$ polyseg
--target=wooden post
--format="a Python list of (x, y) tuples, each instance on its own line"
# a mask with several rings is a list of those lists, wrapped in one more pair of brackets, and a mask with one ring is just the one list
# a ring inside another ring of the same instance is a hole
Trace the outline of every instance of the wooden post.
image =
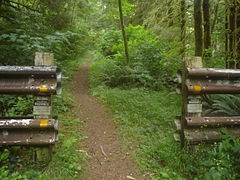
[(197, 117), (201, 117), (202, 115), (202, 100), (201, 96), (197, 95), (189, 95), (187, 91), (185, 83), (187, 80), (186, 69), (189, 68), (202, 68), (203, 66), (201, 57), (186, 57), (182, 60), (184, 61), (183, 63), (182, 86), (182, 107), (181, 126), (181, 145), (182, 147), (186, 145), (185, 144), (184, 130), (186, 126), (186, 122), (185, 118), (186, 116)]
[(40, 52), (36, 52), (35, 55), (35, 66), (53, 66), (54, 64), (54, 57), (53, 53)]
[[(52, 119), (52, 112), (51, 99), (51, 95), (45, 95), (44, 96), (39, 95), (35, 97), (33, 110), (34, 118), (39, 119)], [(53, 53), (40, 52), (36, 52), (35, 57), (35, 66), (53, 66), (54, 64), (54, 57)], [(51, 156), (52, 152), (51, 149), (53, 148), (49, 145), (50, 146), (36, 148), (34, 155), (34, 160), (40, 162), (47, 162), (51, 160)]]

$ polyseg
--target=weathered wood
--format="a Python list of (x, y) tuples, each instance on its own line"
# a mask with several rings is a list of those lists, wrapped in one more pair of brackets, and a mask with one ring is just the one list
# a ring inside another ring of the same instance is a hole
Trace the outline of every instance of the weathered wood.
[(188, 127), (194, 128), (209, 127), (213, 127), (230, 126), (239, 126), (240, 124), (240, 116), (232, 116), (228, 117), (185, 117), (185, 118), (187, 122)]
[(184, 64), (185, 68), (201, 68), (203, 67), (202, 58), (199, 56), (193, 56), (191, 57), (185, 57), (184, 60)]
[(54, 57), (53, 53), (40, 52), (36, 52), (35, 55), (35, 66), (53, 66), (54, 64)]
[[(220, 141), (223, 137), (224, 136), (222, 133), (220, 128), (213, 128), (211, 129), (204, 128), (200, 129), (185, 129), (184, 131), (185, 137), (187, 142), (191, 144), (195, 143), (208, 142), (213, 142)], [(240, 137), (240, 129), (239, 127), (237, 128), (228, 128), (227, 130), (236, 137)]]
[[(200, 94), (212, 94), (220, 93), (225, 94), (232, 93), (230, 94), (239, 93), (238, 80), (240, 70), (224, 69), (202, 68), (202, 62), (200, 57), (188, 57), (184, 58), (182, 76), (182, 80), (181, 77), (179, 82), (183, 83), (182, 84), (182, 111), (180, 132), (181, 142), (182, 147), (183, 147), (189, 144), (205, 142), (210, 142), (219, 141), (223, 138), (221, 127), (225, 127), (231, 133), (236, 137), (240, 137), (239, 127), (240, 125), (240, 116), (222, 117), (202, 117), (202, 98)], [(179, 133), (179, 122), (175, 120), (175, 124)]]
[[(185, 117), (187, 116), (196, 117), (200, 117), (202, 114), (202, 107), (201, 96), (197, 95), (189, 95), (187, 89), (185, 85), (185, 83), (182, 83), (182, 107), (181, 126), (181, 131), (180, 135), (181, 139), (181, 145), (182, 147), (185, 146), (185, 140), (184, 129), (186, 128), (187, 124)], [(187, 68), (202, 68), (203, 66), (202, 59), (201, 57), (197, 57), (191, 56), (193, 57), (185, 57), (183, 60), (183, 65), (182, 82), (187, 82), (186, 81), (187, 77)]]
[(180, 132), (181, 130), (181, 123), (179, 119), (175, 119), (174, 122), (175, 127), (177, 132)]
[[(51, 95), (47, 96), (35, 96), (34, 109), (34, 118), (39, 119), (47, 118), (48, 119), (52, 119), (52, 112), (51, 99)], [(41, 52), (36, 52), (35, 57), (35, 66), (53, 66), (54, 64), (54, 57), (53, 53)], [(42, 147), (36, 148), (34, 159), (34, 160), (42, 162), (47, 162), (51, 160), (52, 152), (52, 147), (50, 146), (45, 146), (47, 147)], [(45, 101), (46, 103), (46, 104), (38, 106), (38, 101)]]
[(34, 158), (33, 156), (34, 161), (39, 162), (49, 162), (51, 159), (52, 151), (52, 147), (50, 146), (46, 147), (42, 147), (36, 148), (36, 150), (34, 154)]

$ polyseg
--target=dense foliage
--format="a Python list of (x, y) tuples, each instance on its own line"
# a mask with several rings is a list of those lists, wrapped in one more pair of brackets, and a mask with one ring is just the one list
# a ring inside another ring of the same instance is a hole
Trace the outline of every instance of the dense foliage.
[[(72, 73), (79, 65), (79, 57), (83, 55), (89, 46), (88, 42), (89, 38), (88, 28), (85, 22), (85, 18), (89, 12), (87, 9), (88, 5), (87, 1), (78, 0), (74, 1), (62, 0), (29, 0), (25, 1), (19, 0), (2, 0), (0, 4), (0, 65), (24, 65), (22, 66), (34, 65), (34, 60), (35, 52), (54, 52), (55, 64), (62, 69), (64, 80), (71, 77)], [(64, 95), (53, 98), (54, 116), (58, 115), (61, 122), (61, 126), (64, 126), (60, 135), (60, 141), (57, 147), (59, 153), (55, 153), (54, 162), (47, 167), (40, 164), (33, 163), (32, 155), (34, 149), (30, 148), (18, 149), (20, 148), (0, 148), (0, 179), (42, 179), (63, 178), (73, 178), (83, 169), (78, 163), (83, 160), (85, 156), (79, 156), (79, 152), (75, 151), (79, 148), (79, 144), (72, 145), (81, 138), (79, 137), (72, 137), (72, 133), (75, 135), (80, 125), (73, 117), (67, 119), (63, 114), (71, 111), (72, 101), (69, 102), (69, 96), (64, 89)], [(33, 96), (12, 96), (0, 95), (0, 116), (27, 116), (32, 115), (33, 100)], [(60, 166), (63, 170), (62, 172), (55, 173)], [(71, 131), (64, 131), (64, 128), (68, 128), (71, 127)], [(43, 171), (48, 173), (42, 174)], [(74, 124), (74, 128), (70, 126)]]
[[(74, 28), (74, 24), (77, 19), (73, 20), (73, 16), (76, 17), (75, 10), (83, 5), (83, 2), (75, 2), (74, 5), (80, 5), (77, 7), (72, 7), (73, 4), (63, 0), (57, 3), (48, 0), (39, 2), (33, 1), (24, 2), (16, 1), (4, 1), (0, 8), (0, 65), (34, 65), (34, 60), (35, 52), (54, 52), (57, 66), (64, 67), (67, 62), (74, 59), (87, 48), (87, 42), (88, 34), (85, 24), (79, 29), (76, 25)], [(28, 97), (0, 96), (1, 107), (0, 111), (1, 115), (26, 115), (31, 114), (31, 104), (32, 106), (31, 98)], [(74, 11), (69, 12), (73, 8)], [(64, 68), (62, 72), (66, 72)], [(66, 10), (67, 6), (69, 10)], [(85, 8), (83, 8), (84, 12)]]
[[(175, 77), (177, 70), (181, 68), (182, 56), (203, 55), (204, 63), (207, 67), (237, 67), (239, 63), (239, 15), (240, 3), (236, 0), (221, 1), (198, 0), (189, 1), (185, 0), (167, 0), (163, 1), (153, 0), (144, 1), (138, 0), (122, 0), (123, 17), (124, 21), (123, 27), (120, 26), (119, 19), (118, 4), (113, 0), (0, 0), (0, 65), (33, 65), (35, 52), (53, 52), (58, 66), (62, 68), (64, 78), (64, 82), (69, 81), (73, 72), (79, 65), (78, 57), (83, 55), (88, 50), (94, 50), (96, 59), (92, 67), (91, 84), (94, 93), (115, 112), (117, 121), (121, 124), (125, 136), (134, 146), (139, 157), (137, 161), (141, 169), (153, 179), (239, 179), (239, 173), (240, 141), (224, 131), (225, 139), (209, 148), (201, 149), (197, 152), (185, 152), (174, 142), (172, 137), (173, 129), (171, 123), (175, 116), (179, 114), (179, 99), (173, 90), (176, 84)], [(38, 168), (27, 163), (19, 157), (19, 149), (0, 149), (0, 179), (48, 179), (53, 177), (59, 179), (77, 178), (78, 173), (84, 170), (77, 162), (84, 160), (84, 155), (78, 156), (78, 142), (82, 137), (76, 135), (80, 126), (79, 120), (75, 119), (71, 109), (73, 103), (69, 94), (65, 92), (64, 97), (57, 97), (53, 99), (55, 115), (59, 115), (62, 122), (63, 129), (60, 134), (60, 142), (52, 163), (42, 171), (48, 174), (42, 175)], [(212, 95), (210, 96), (203, 96), (205, 112), (209, 116), (222, 115), (227, 116), (239, 115), (240, 97), (233, 95)], [(33, 96), (10, 96), (0, 95), (0, 116), (28, 116), (32, 114)], [(122, 33), (125, 27), (128, 48), (124, 47)], [(129, 54), (129, 62), (126, 56), (126, 48)], [(28, 150), (24, 150), (25, 156)]]
[(119, 30), (114, 30), (104, 31), (99, 43), (99, 47), (101, 51), (105, 57), (102, 57), (102, 60), (106, 62), (102, 66), (102, 72), (99, 78), (105, 85), (112, 87), (122, 86), (143, 87), (155, 89), (161, 89), (173, 82), (174, 77), (176, 72), (180, 65), (180, 59), (176, 52), (178, 48), (176, 43), (170, 43), (162, 42), (149, 30), (144, 29), (142, 26), (135, 26), (129, 25), (126, 29), (128, 35), (128, 39), (130, 59), (130, 63), (128, 65), (125, 60), (124, 49), (122, 41), (120, 37), (121, 33)]

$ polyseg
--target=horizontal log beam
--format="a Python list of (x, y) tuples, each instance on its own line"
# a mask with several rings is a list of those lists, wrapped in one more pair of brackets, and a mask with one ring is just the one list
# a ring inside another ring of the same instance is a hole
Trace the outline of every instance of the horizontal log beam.
[(206, 78), (204, 79), (215, 78), (228, 78), (226, 79), (235, 78), (240, 78), (240, 70), (238, 69), (226, 69), (208, 68), (187, 68), (186, 75), (187, 73), (187, 77), (192, 78), (197, 78), (201, 79)]
[(0, 66), (0, 74), (2, 75), (6, 74), (7, 75), (57, 75), (55, 74), (60, 73), (60, 69), (55, 66)]
[[(192, 143), (209, 142), (214, 142), (222, 140), (224, 135), (222, 134), (220, 129), (206, 129), (202, 128), (204, 129), (185, 129), (184, 132), (184, 136), (187, 142), (191, 144)], [(240, 128), (229, 128), (228, 131), (236, 137), (240, 137)]]
[(54, 119), (29, 119), (31, 118), (15, 119), (6, 118), (4, 119), (0, 119), (0, 129), (51, 129), (49, 128), (53, 129), (58, 130), (58, 121)]
[(34, 95), (43, 94), (45, 95), (50, 94), (60, 94), (61, 92), (61, 75), (60, 71), (57, 67), (53, 66), (0, 66), (0, 93), (3, 94), (36, 94)]
[(25, 129), (9, 129), (7, 130), (0, 130), (0, 145), (8, 145), (20, 146), (25, 145), (38, 146), (49, 145), (53, 144), (58, 140), (57, 137), (57, 133), (56, 131), (52, 129), (47, 130), (33, 130), (29, 129), (27, 132)]
[(240, 116), (234, 116), (232, 117), (185, 117), (186, 122), (188, 127), (200, 127), (217, 126), (233, 126), (240, 125)]

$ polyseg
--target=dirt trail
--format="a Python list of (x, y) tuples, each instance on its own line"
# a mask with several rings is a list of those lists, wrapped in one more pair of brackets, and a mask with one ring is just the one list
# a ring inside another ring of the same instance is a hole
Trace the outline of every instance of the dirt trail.
[(104, 107), (99, 104), (94, 97), (90, 95), (89, 91), (88, 80), (88, 70), (90, 63), (89, 62), (81, 66), (81, 67), (76, 74), (72, 84), (72, 86), (75, 96), (75, 100), (80, 107), (81, 112), (79, 112), (80, 118), (84, 121), (86, 125), (82, 133), (83, 135), (89, 137), (84, 143), (88, 152), (88, 154), (92, 157), (89, 163), (89, 167), (84, 179), (87, 180), (130, 180), (134, 178), (139, 179), (136, 166), (132, 160), (131, 161), (130, 153), (124, 149), (122, 143), (120, 139), (116, 134), (117, 130), (111, 116)]

